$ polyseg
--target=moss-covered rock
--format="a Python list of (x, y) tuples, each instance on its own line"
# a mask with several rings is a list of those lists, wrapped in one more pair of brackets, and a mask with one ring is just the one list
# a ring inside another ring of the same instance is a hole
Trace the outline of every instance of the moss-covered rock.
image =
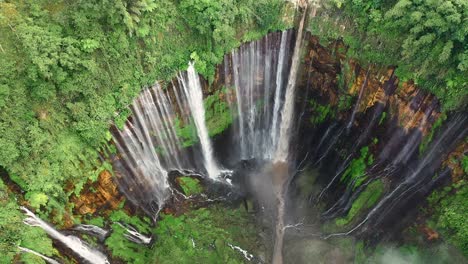
[(379, 199), (382, 195), (384, 191), (384, 186), (383, 182), (379, 179), (372, 182), (366, 188), (358, 197), (353, 203), (351, 208), (346, 217), (336, 219), (335, 224), (338, 226), (343, 226), (347, 225), (360, 213), (367, 209), (371, 208)]

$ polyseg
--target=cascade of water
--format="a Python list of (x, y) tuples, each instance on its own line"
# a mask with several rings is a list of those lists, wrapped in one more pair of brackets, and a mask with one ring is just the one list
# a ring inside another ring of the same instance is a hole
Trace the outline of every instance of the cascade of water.
[(281, 114), (281, 121), (279, 139), (274, 159), (277, 161), (286, 161), (288, 157), (289, 153), (289, 147), (291, 132), (294, 116), (294, 107), (296, 86), (297, 72), (299, 68), (300, 61), (299, 61), (302, 42), (303, 28), (306, 15), (307, 11), (304, 11), (299, 26), (293, 53), (291, 66), (290, 70), (285, 98), (285, 102)]
[[(282, 106), (281, 98), (283, 83), (283, 68), (285, 57), (285, 43), (286, 39), (283, 33), (281, 39), (281, 43), (278, 64), (278, 68), (276, 76), (276, 87), (274, 99), (273, 115), (270, 135), (271, 139), (271, 145), (276, 148), (278, 140), (278, 136), (279, 129), (278, 125), (280, 116), (279, 117), (280, 111), (280, 106)], [(270, 153), (270, 157), (271, 159), (274, 153)]]
[(64, 235), (46, 223), (25, 207), (20, 207), (28, 217), (24, 220), (24, 223), (30, 226), (36, 226), (42, 228), (48, 235), (64, 244), (67, 247), (73, 251), (79, 256), (85, 260), (91, 263), (96, 264), (105, 264), (109, 262), (106, 256), (100, 252), (96, 250), (91, 248), (77, 237)]
[(231, 59), (231, 64), (225, 62), (226, 83), (233, 85), (236, 96), (236, 105), (231, 105), (238, 118), (235, 128), (240, 147), (240, 159), (272, 159), (278, 139), (279, 111), (282, 105), (284, 94), (283, 90), (284, 76), (289, 67), (288, 51), (292, 37), (292, 31), (285, 31), (280, 33), (272, 33), (263, 39), (241, 47), (233, 51), (225, 60)]
[(199, 78), (195, 70), (193, 63), (190, 63), (186, 73), (179, 75), (179, 81), (186, 97), (195, 125), (202, 149), (205, 168), (210, 178), (217, 178), (220, 174), (220, 170), (214, 157), (211, 143), (205, 121), (205, 113), (202, 89)]
[(40, 257), (46, 261), (47, 263), (54, 264), (60, 264), (59, 262), (53, 259), (39, 253), (33, 250), (27, 248), (21, 247), (19, 246), (18, 248), (23, 252), (30, 253)]
[(73, 230), (83, 232), (90, 235), (95, 236), (100, 240), (103, 241), (107, 236), (109, 232), (109, 231), (94, 225), (80, 224), (74, 227), (73, 226)]
[(448, 123), (443, 131), (432, 143), (422, 159), (415, 162), (414, 169), (408, 169), (405, 173), (403, 180), (390, 192), (385, 195), (372, 209), (360, 223), (347, 232), (331, 234), (324, 238), (336, 236), (348, 235), (361, 228), (371, 227), (372, 222), (375, 224), (383, 220), (386, 215), (398, 204), (402, 201), (409, 199), (418, 192), (424, 189), (425, 184), (432, 184), (431, 178), (432, 178), (442, 162), (445, 153), (449, 153), (459, 140), (465, 138), (468, 133), (468, 127), (466, 126), (468, 118), (462, 115), (457, 115)]
[[(151, 88), (145, 89), (132, 105), (133, 119), (127, 122), (122, 130), (115, 129), (113, 134), (114, 142), (120, 154), (114, 163), (120, 172), (124, 173), (125, 177), (116, 177), (119, 185), (128, 198), (138, 204), (151, 205), (143, 207), (150, 215), (157, 211), (163, 204), (166, 198), (168, 185), (167, 178), (167, 169), (181, 166), (182, 162), (180, 144), (178, 141), (172, 122), (168, 116), (173, 116), (168, 99), (164, 96), (158, 83)], [(137, 192), (135, 188), (139, 188)], [(153, 205), (157, 202), (157, 206)]]
[(135, 243), (140, 244), (146, 245), (151, 243), (152, 237), (149, 237), (144, 235), (140, 233), (133, 227), (129, 225), (123, 224), (119, 222), (116, 223), (126, 230), (127, 233), (124, 234), (125, 237), (129, 240)]
[(247, 261), (252, 261), (254, 258), (254, 256), (248, 252), (248, 251), (241, 248), (242, 247), (231, 245), (233, 244), (228, 243), (228, 246), (232, 249), (237, 251), (241, 253)]

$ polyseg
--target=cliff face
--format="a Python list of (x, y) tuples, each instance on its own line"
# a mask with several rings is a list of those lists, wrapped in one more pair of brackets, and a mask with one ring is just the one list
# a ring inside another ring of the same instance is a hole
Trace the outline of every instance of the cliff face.
[[(307, 38), (307, 47), (304, 65), (305, 67), (301, 85), (305, 90), (307, 85), (317, 100), (339, 110), (337, 117), (344, 120), (349, 119), (354, 107), (357, 113), (363, 113), (381, 103), (385, 108), (387, 117), (395, 119), (401, 127), (408, 131), (412, 129), (418, 129), (424, 136), (429, 132), (433, 123), (440, 115), (439, 101), (434, 96), (423, 91), (411, 82), (400, 83), (392, 67), (386, 68), (378, 68), (374, 65), (370, 65), (364, 68), (351, 58), (346, 57), (346, 47), (342, 42), (338, 41), (327, 47), (320, 45), (318, 38), (309, 34)], [(344, 105), (344, 101), (351, 97), (359, 99), (359, 95), (362, 91), (361, 99), (357, 102), (353, 99), (351, 104)]]
[(72, 201), (75, 205), (74, 209), (74, 213), (80, 215), (93, 214), (98, 211), (103, 212), (113, 210), (117, 208), (124, 198), (118, 191), (118, 187), (114, 181), (110, 172), (105, 170), (100, 173), (97, 181), (93, 183), (86, 184), (78, 197), (72, 197)]
[[(419, 198), (427, 196), (440, 182), (431, 178), (449, 163), (442, 163), (452, 150), (451, 143), (443, 147), (443, 153), (426, 157), (425, 152), (435, 134), (435, 129), (446, 117), (441, 114), (438, 99), (410, 82), (401, 83), (391, 67), (363, 66), (346, 55), (346, 45), (338, 40), (327, 47), (321, 45), (317, 37), (307, 33), (304, 38), (297, 84), (295, 123), (297, 135), (292, 135), (292, 151), (299, 159), (305, 157), (323, 172), (317, 182), (325, 187), (319, 196), (330, 209), (327, 219), (341, 218), (341, 227), (355, 223), (358, 215), (363, 214), (393, 189), (401, 186), (401, 195), (406, 195), (405, 186), (418, 185), (410, 187), (424, 190), (418, 194)], [(256, 106), (248, 111), (255, 112), (265, 104), (265, 98), (274, 99), (270, 94), (265, 97), (260, 87), (279, 86), (271, 76), (277, 76), (270, 66), (278, 64), (280, 55), (272, 56), (272, 63), (267, 66), (257, 62), (256, 55), (261, 59), (281, 50), (287, 50), (283, 64), (286, 70), (291, 60), (289, 52), (293, 47), (281, 47), (282, 33), (276, 32), (255, 43), (246, 44), (238, 50), (249, 55), (245, 62), (254, 62), (255, 66), (239, 71), (242, 65), (235, 62), (232, 54), (226, 55), (223, 63), (219, 65), (212, 83), (201, 79), (206, 115), (206, 123), (214, 144), (216, 157), (220, 163), (232, 165), (240, 160), (238, 155), (233, 158), (230, 152), (235, 152), (238, 143), (229, 136), (237, 132), (235, 128), (238, 116), (236, 89), (243, 85), (249, 86), (249, 101), (243, 105)], [(188, 160), (196, 159), (198, 145), (195, 128), (190, 120), (188, 107), (176, 107), (168, 119), (175, 120), (175, 134), (182, 142), (188, 153)], [(98, 191), (97, 199), (85, 193), (77, 202), (76, 211), (80, 213), (94, 213), (100, 206), (115, 208), (120, 200), (115, 187), (108, 189), (95, 186)], [(361, 195), (369, 195), (368, 184), (380, 195), (370, 204), (355, 205)], [(160, 90), (174, 106), (179, 105), (177, 94), (170, 88)], [(232, 77), (236, 75), (248, 75), (249, 82), (234, 82)], [(424, 175), (412, 175), (415, 167), (420, 169)], [(452, 167), (453, 175), (460, 174), (460, 168)], [(285, 40), (294, 39), (294, 34), (285, 34)], [(458, 153), (464, 153), (467, 145), (462, 145)], [(169, 85), (180, 85), (175, 78)], [(409, 209), (403, 202), (400, 210)], [(408, 178), (417, 179), (413, 182), (405, 182)], [(143, 191), (144, 186), (133, 190)], [(458, 134), (451, 138), (458, 140)], [(348, 215), (352, 208), (354, 213)]]

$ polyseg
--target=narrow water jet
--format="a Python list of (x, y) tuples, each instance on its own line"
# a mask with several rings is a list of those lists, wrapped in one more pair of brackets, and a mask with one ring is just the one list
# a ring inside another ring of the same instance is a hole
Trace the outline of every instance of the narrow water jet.
[(355, 117), (357, 111), (361, 102), (365, 89), (367, 85), (370, 69), (368, 69), (366, 73), (365, 78), (360, 88), (358, 98), (354, 107), (349, 121), (346, 128), (349, 130), (353, 124)]
[(152, 240), (152, 237), (144, 235), (140, 233), (133, 227), (129, 225), (118, 222), (116, 223), (126, 230), (126, 232), (124, 235), (128, 240), (137, 244), (141, 244), (146, 245), (150, 244)]
[[(279, 128), (278, 123), (280, 123), (279, 119), (281, 118), (280, 114), (281, 110), (279, 106), (284, 107), (281, 101), (281, 97), (283, 84), (282, 77), (283, 79), (283, 68), (285, 57), (285, 38), (283, 33), (281, 37), (281, 42), (279, 58), (278, 67), (276, 78), (276, 87), (274, 100), (273, 117), (272, 121), (271, 134), (270, 132), (271, 138), (272, 146), (276, 147), (278, 143), (278, 138)], [(273, 151), (268, 158), (273, 158)]]
[(281, 114), (281, 119), (279, 139), (277, 148), (276, 153), (274, 159), (276, 161), (287, 161), (289, 154), (291, 131), (293, 124), (295, 107), (296, 83), (300, 61), (301, 48), (302, 44), (303, 29), (306, 16), (307, 12), (307, 5), (305, 5), (301, 20), (298, 27), (296, 39), (288, 81), (286, 92), (284, 105)]
[(41, 257), (45, 261), (50, 264), (59, 264), (61, 263), (57, 261), (44, 255), (37, 252), (33, 250), (19, 246), (18, 247), (21, 251), (26, 253), (30, 253), (37, 256)]
[[(323, 236), (326, 239), (337, 236), (346, 236), (358, 231), (364, 232), (371, 229), (375, 226), (384, 221), (385, 216), (392, 212), (401, 200), (409, 200), (428, 184), (432, 186), (432, 178), (442, 162), (445, 153), (449, 152), (456, 144), (460, 140), (466, 137), (468, 133), (468, 127), (464, 126), (468, 118), (458, 113), (446, 126), (442, 133), (432, 142), (427, 151), (421, 159), (414, 162), (415, 164), (413, 168), (411, 166), (404, 173), (404, 177), (393, 190), (386, 194), (379, 201), (367, 214), (362, 221), (361, 221), (347, 232), (335, 233)], [(440, 147), (445, 145), (445, 148)]]
[(190, 63), (186, 73), (179, 76), (179, 80), (183, 89), (196, 127), (197, 133), (202, 149), (205, 168), (207, 171), (209, 177), (213, 179), (217, 178), (220, 174), (220, 170), (213, 154), (212, 144), (208, 132), (205, 121), (205, 113), (202, 89), (198, 75), (195, 70), (193, 63)]
[(39, 218), (32, 212), (25, 207), (21, 207), (21, 210), (26, 214), (27, 218), (23, 222), (27, 225), (34, 227), (39, 227), (43, 229), (46, 233), (63, 244), (77, 254), (81, 258), (84, 260), (94, 264), (108, 264), (110, 263), (107, 258), (104, 254), (96, 250), (89, 247), (86, 243), (82, 241), (78, 238), (74, 236), (68, 236), (64, 235)]
[(80, 224), (72, 228), (75, 230), (81, 232), (97, 237), (100, 241), (104, 241), (108, 234), (109, 234), (109, 230), (106, 230), (97, 226), (93, 225), (84, 224)]

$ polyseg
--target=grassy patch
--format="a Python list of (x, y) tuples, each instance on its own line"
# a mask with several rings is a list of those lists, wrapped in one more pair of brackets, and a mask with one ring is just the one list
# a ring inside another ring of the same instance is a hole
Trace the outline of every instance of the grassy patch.
[(245, 210), (239, 209), (227, 209), (220, 205), (215, 205), (210, 207), (198, 209), (177, 217), (163, 214), (155, 227), (150, 226), (149, 221), (127, 215), (122, 211), (116, 211), (110, 217), (112, 221), (120, 221), (131, 224), (140, 232), (144, 234), (153, 234), (156, 242), (150, 247), (136, 244), (129, 241), (124, 238), (125, 229), (117, 224), (112, 224), (113, 233), (105, 242), (114, 257), (118, 257), (128, 263), (144, 264), (149, 263), (244, 263), (244, 258), (240, 253), (230, 248), (228, 244), (236, 245), (251, 252), (256, 249), (256, 231), (252, 220)]
[(210, 138), (221, 133), (226, 129), (227, 129), (232, 122), (233, 121), (230, 109), (228, 103), (221, 98), (226, 96), (223, 91), (218, 90), (214, 94), (210, 95), (204, 99), (205, 114), (205, 118), (208, 131)]
[(434, 123), (429, 134), (423, 138), (423, 140), (419, 147), (419, 153), (422, 154), (423, 154), (432, 140), (435, 133), (438, 129), (443, 123), (446, 119), (448, 117), (444, 114), (442, 114)]
[(367, 146), (360, 149), (361, 154), (359, 158), (353, 160), (348, 168), (346, 169), (341, 178), (341, 181), (348, 183), (354, 181), (354, 188), (356, 188), (362, 184), (366, 178), (365, 173), (367, 167), (373, 163), (373, 155), (369, 153), (369, 147)]
[(311, 122), (315, 125), (318, 125), (322, 123), (329, 118), (333, 118), (335, 114), (331, 106), (332, 105), (324, 105), (320, 104), (314, 100), (310, 100), (310, 105), (313, 110), (313, 114), (311, 118)]
[(200, 182), (198, 179), (190, 177), (178, 177), (177, 180), (183, 191), (185, 195), (189, 195), (188, 196), (201, 193), (203, 190), (202, 185), (201, 187)]
[(335, 221), (336, 226), (344, 226), (349, 224), (355, 217), (359, 213), (373, 206), (378, 200), (382, 195), (384, 191), (384, 186), (382, 180), (376, 180), (368, 185), (366, 188), (353, 203), (351, 208), (346, 217), (340, 218)]

